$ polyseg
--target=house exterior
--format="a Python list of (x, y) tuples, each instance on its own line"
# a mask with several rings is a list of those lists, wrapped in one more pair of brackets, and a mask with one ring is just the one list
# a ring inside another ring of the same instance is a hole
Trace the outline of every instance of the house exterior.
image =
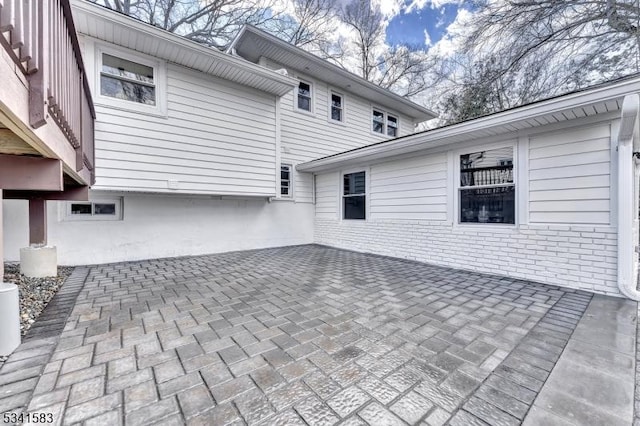
[[(637, 297), (638, 191), (638, 168), (634, 152), (638, 152), (637, 126), (639, 78), (634, 77), (480, 118), (319, 159), (299, 165), (298, 170), (314, 174), (316, 183), (315, 242), (337, 247), (411, 259), (440, 265), (520, 278), (607, 294)], [(363, 212), (354, 220), (346, 219), (351, 189), (348, 179), (354, 176), (362, 181), (359, 195)]]
[[(296, 164), (413, 132), (417, 123), (436, 116), (428, 110), (376, 86), (253, 28), (244, 29), (229, 52), (219, 52), (86, 1), (72, 2), (76, 28), (96, 109), (96, 180), (90, 202), (58, 203), (49, 209), (49, 240), (57, 246), (60, 264), (89, 264), (309, 243), (313, 243), (313, 176), (295, 171)], [(16, 222), (7, 227), (5, 259), (18, 260), (19, 248), (27, 245), (22, 217), (26, 206), (24, 202), (6, 202), (5, 214)], [(255, 37), (272, 50), (269, 56), (254, 57), (251, 51)], [(373, 129), (374, 111), (377, 128)]]
[[(414, 126), (435, 116), (431, 111), (380, 88), (257, 29), (246, 26), (225, 53), (210, 49), (82, 0), (71, 3), (95, 109), (96, 180), (88, 201), (50, 202), (47, 225), (50, 243), (57, 245), (60, 264), (90, 264), (313, 243), (409, 259), (637, 299), (638, 170), (632, 153), (637, 152), (639, 78), (629, 78), (447, 127), (416, 133)], [(5, 260), (18, 260), (20, 247), (27, 246), (27, 202), (5, 201)]]

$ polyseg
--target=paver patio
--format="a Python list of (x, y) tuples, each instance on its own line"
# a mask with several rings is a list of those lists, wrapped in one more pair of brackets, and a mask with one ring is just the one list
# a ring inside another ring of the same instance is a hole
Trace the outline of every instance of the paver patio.
[[(74, 307), (61, 334), (54, 321), (36, 328), (0, 370), (0, 412), (52, 413), (56, 424), (172, 424), (359, 425), (425, 424), (430, 425), (521, 424), (529, 412), (538, 415), (547, 408), (535, 399), (548, 393), (547, 379), (570, 353), (564, 350), (577, 327), (589, 327), (581, 321), (593, 295), (515, 279), (491, 276), (312, 245), (173, 259), (133, 262), (76, 269), (53, 312), (64, 321), (65, 305)], [(624, 304), (626, 315), (637, 307), (631, 302), (598, 296), (604, 305)], [(81, 288), (73, 305), (74, 288)]]

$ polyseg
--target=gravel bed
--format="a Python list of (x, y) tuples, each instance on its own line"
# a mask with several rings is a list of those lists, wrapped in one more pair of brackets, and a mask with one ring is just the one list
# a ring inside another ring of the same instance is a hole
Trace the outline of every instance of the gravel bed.
[[(10, 282), (18, 285), (19, 294), (21, 334), (24, 336), (50, 301), (60, 288), (73, 269), (72, 267), (58, 267), (58, 274), (56, 277), (36, 278), (29, 278), (20, 274), (19, 265), (15, 264), (5, 264), (4, 282)], [(3, 357), (0, 356), (0, 366), (4, 361)]]

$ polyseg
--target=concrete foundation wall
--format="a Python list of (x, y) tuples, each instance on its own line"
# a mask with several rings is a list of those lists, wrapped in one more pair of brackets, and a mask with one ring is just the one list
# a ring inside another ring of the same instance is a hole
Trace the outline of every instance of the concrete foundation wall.
[(452, 225), (438, 221), (384, 220), (350, 221), (315, 218), (315, 242), (335, 247), (415, 260), (443, 266), (513, 277), (616, 296), (621, 296), (617, 287), (617, 238), (616, 229), (612, 227), (557, 225), (524, 225), (511, 229), (485, 229)]
[[(268, 202), (264, 199), (213, 199), (205, 197), (171, 196), (93, 192), (92, 197), (122, 197), (123, 220), (102, 221), (96, 220), (65, 220), (65, 202), (48, 201), (48, 243), (57, 247), (59, 265), (94, 264), (200, 254), (311, 243), (313, 239), (313, 205), (286, 201)], [(4, 200), (4, 231), (5, 261), (19, 261), (19, 248), (28, 246), (28, 204), (24, 201)]]

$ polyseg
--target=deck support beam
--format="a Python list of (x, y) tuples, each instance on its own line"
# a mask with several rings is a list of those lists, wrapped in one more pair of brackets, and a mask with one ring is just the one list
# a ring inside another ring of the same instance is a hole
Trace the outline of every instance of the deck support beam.
[(48, 158), (13, 155), (0, 155), (0, 188), (8, 190), (29, 190), (52, 191), (61, 191), (64, 189), (63, 182), (63, 166), (61, 160)]

